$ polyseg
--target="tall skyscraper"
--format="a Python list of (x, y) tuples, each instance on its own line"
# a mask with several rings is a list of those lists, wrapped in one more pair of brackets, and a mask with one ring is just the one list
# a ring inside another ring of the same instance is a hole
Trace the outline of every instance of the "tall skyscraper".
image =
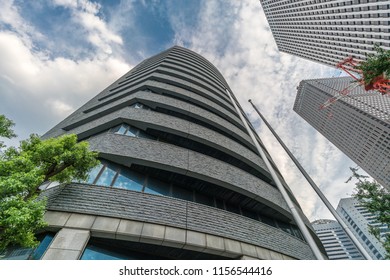
[(364, 59), (366, 54), (374, 53), (373, 48), (374, 44), (378, 44), (386, 49), (390, 49), (390, 4), (388, 0), (373, 0), (336, 1), (332, 0), (318, 1), (294, 0), (260, 0), (275, 40), (279, 50), (294, 55), (335, 67), (340, 61), (349, 56), (353, 56), (358, 59)]
[(359, 86), (353, 89), (350, 94), (338, 100), (324, 109), (320, 110), (320, 106), (324, 104), (330, 97), (340, 96), (340, 91), (349, 86), (352, 81), (348, 76), (341, 78), (332, 78), (305, 80), (300, 83), (293, 109), (297, 113), (364, 170), (386, 188), (390, 189), (390, 100), (389, 96), (383, 96), (376, 92), (366, 91)]
[(380, 228), (381, 238), (390, 233), (386, 225), (378, 223), (376, 216), (368, 211), (364, 207), (360, 206), (358, 201), (354, 198), (345, 198), (340, 200), (337, 210), (343, 219), (347, 224), (353, 233), (364, 247), (368, 253), (372, 256), (373, 259), (384, 259), (386, 255), (386, 252), (383, 246), (373, 235), (369, 233), (368, 225), (375, 226)]
[(333, 220), (323, 219), (312, 222), (312, 225), (317, 235), (320, 239), (325, 249), (328, 256), (329, 260), (360, 260), (364, 258), (348, 236), (338, 222)]
[[(101, 164), (91, 172), (88, 181), (64, 185), (48, 185), (45, 193), (48, 198), (46, 218), (49, 224), (48, 230), (55, 233), (47, 249), (41, 248), (43, 259), (248, 259), (313, 259), (314, 255), (293, 220), (290, 209), (277, 188), (263, 160), (257, 151), (226, 90), (229, 86), (218, 70), (208, 61), (196, 53), (181, 47), (173, 47), (142, 62), (49, 131), (44, 137), (54, 137), (67, 133), (76, 133), (80, 140), (88, 140), (91, 148), (99, 152)], [(286, 184), (287, 191), (299, 211), (299, 206)], [(309, 221), (304, 217), (305, 224), (314, 235)]]

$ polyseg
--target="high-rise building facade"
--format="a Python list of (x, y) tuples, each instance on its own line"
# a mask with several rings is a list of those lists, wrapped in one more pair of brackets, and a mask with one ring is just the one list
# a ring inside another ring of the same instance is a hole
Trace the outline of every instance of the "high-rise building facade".
[(327, 254), (329, 260), (360, 260), (365, 259), (351, 240), (337, 221), (325, 219), (320, 219), (311, 223), (317, 235), (323, 244)]
[(322, 110), (319, 108), (330, 98), (340, 96), (340, 91), (350, 86), (352, 79), (348, 77), (341, 78), (332, 78), (305, 80), (300, 83), (293, 110), (298, 114), (371, 176), (386, 188), (390, 189), (390, 98), (373, 91), (366, 91), (360, 87), (356, 87), (346, 96), (338, 100)]
[(348, 226), (373, 259), (384, 259), (386, 255), (386, 251), (384, 247), (379, 240), (372, 235), (369, 231), (368, 225), (374, 226), (379, 228), (381, 237), (382, 239), (386, 235), (390, 234), (389, 230), (386, 225), (384, 225), (378, 222), (376, 216), (360, 205), (360, 203), (354, 198), (345, 198), (340, 200), (337, 211)]
[[(218, 70), (209, 62), (198, 54), (181, 47), (173, 47), (142, 62), (45, 134), (44, 137), (56, 137), (66, 133), (76, 133), (80, 140), (88, 140), (92, 149), (98, 151), (101, 165), (92, 170), (87, 181), (63, 185), (48, 185), (45, 194), (48, 198), (46, 218), (49, 225), (47, 230), (53, 232), (45, 244), (50, 244), (41, 254), (43, 259), (266, 259), (314, 259), (313, 254), (294, 221), (289, 208), (275, 184), (263, 160), (257, 151), (226, 90), (229, 86)], [(301, 209), (286, 184), (287, 190), (297, 209)], [(314, 236), (309, 220), (304, 217), (305, 223)]]
[(390, 4), (388, 0), (351, 0), (347, 1), (333, 0), (310, 1), (304, 0), (260, 0), (275, 40), (279, 50), (294, 55), (331, 66), (335, 66), (346, 57), (353, 56), (358, 59), (364, 59), (367, 54), (374, 53), (374, 43), (390, 50)]

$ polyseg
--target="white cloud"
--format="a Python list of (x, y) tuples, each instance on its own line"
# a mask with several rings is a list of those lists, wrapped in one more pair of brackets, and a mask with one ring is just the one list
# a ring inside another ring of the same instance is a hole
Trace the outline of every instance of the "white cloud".
[(101, 7), (98, 3), (85, 0), (55, 0), (53, 4), (64, 7), (70, 9), (72, 13), (72, 20), (78, 24), (84, 29), (87, 34), (86, 38), (87, 38), (90, 43), (96, 47), (99, 55), (108, 55), (112, 54), (112, 44), (117, 44), (122, 45), (123, 41), (121, 37), (110, 29), (105, 21), (98, 15), (100, 11)]
[[(21, 28), (17, 31), (0, 31), (0, 81), (0, 92), (1, 96), (0, 111), (16, 122), (16, 131), (21, 139), (27, 137), (31, 132), (43, 133), (106, 87), (131, 68), (120, 56), (105, 49), (105, 56), (100, 55), (100, 51), (91, 54), (88, 58), (72, 59), (61, 56), (49, 58), (45, 55), (46, 50), (38, 50), (33, 45), (34, 36)], [(106, 34), (112, 34), (102, 42), (98, 42), (102, 48), (109, 46), (110, 42), (120, 43), (122, 39), (104, 28), (107, 26), (102, 20), (96, 21), (95, 14), (85, 25), (101, 39)], [(58, 1), (56, 2), (73, 9), (83, 8), (83, 13), (96, 13), (99, 7), (95, 5), (90, 5), (88, 1)], [(6, 2), (11, 5), (6, 9), (13, 12), (7, 22), (16, 22), (20, 26), (28, 26), (18, 13), (18, 9), (13, 6), (11, 2)]]
[(32, 43), (29, 37), (33, 36), (37, 40), (43, 40), (45, 39), (43, 35), (35, 29), (32, 25), (25, 21), (19, 13), (17, 6), (14, 5), (14, 0), (0, 0), (0, 23), (4, 24), (9, 25), (12, 30), (17, 33), (24, 42), (24, 43), (32, 47)]

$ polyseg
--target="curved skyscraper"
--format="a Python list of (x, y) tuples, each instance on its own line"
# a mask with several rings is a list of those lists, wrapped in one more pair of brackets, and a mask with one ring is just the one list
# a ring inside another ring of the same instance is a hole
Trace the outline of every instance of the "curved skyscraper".
[[(313, 259), (314, 255), (294, 222), (287, 204), (276, 187), (266, 166), (258, 153), (226, 91), (229, 87), (219, 71), (209, 62), (198, 54), (181, 47), (173, 47), (142, 62), (48, 132), (44, 137), (54, 137), (67, 133), (76, 133), (80, 140), (88, 140), (91, 148), (99, 152), (101, 165), (91, 171), (89, 178), (86, 182), (77, 182), (66, 185), (48, 186), (45, 192), (48, 198), (46, 218), (49, 224), (48, 230), (56, 233), (43, 255), (43, 259), (268, 259)], [(298, 204), (285, 184), (289, 195), (299, 209)], [(314, 235), (309, 223), (305, 217), (305, 222), (310, 231)]]

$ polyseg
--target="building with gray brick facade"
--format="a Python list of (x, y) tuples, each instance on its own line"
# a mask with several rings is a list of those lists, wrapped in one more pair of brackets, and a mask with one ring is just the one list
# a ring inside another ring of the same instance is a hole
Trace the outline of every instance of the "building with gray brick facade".
[(358, 59), (365, 59), (366, 54), (375, 53), (373, 48), (375, 43), (386, 49), (390, 49), (390, 4), (388, 0), (342, 0), (334, 1), (330, 0), (322, 1), (290, 0), (260, 0), (279, 51), (284, 52), (334, 67), (346, 57), (353, 56)]
[[(41, 249), (41, 259), (314, 259), (314, 255), (294, 221), (289, 208), (275, 185), (263, 160), (258, 153), (226, 91), (229, 86), (218, 70), (209, 62), (198, 54), (181, 47), (173, 47), (142, 62), (45, 134), (44, 137), (55, 137), (67, 133), (76, 133), (80, 140), (88, 140), (91, 148), (99, 152), (101, 164), (91, 172), (87, 181), (65, 185), (49, 184), (44, 192), (48, 199), (46, 218), (48, 224), (49, 240), (43, 239), (46, 247)], [(279, 174), (297, 209), (301, 210), (293, 195)], [(314, 236), (313, 230), (308, 219), (304, 218), (305, 223)]]
[(351, 85), (352, 78), (348, 77), (332, 78), (305, 80), (300, 83), (293, 109), (298, 114), (312, 126), (378, 182), (388, 189), (390, 189), (390, 98), (387, 96), (383, 96), (374, 91), (366, 91), (361, 87), (356, 87), (346, 96), (338, 100), (324, 109), (320, 110), (320, 106), (331, 98), (340, 96), (340, 92)]

